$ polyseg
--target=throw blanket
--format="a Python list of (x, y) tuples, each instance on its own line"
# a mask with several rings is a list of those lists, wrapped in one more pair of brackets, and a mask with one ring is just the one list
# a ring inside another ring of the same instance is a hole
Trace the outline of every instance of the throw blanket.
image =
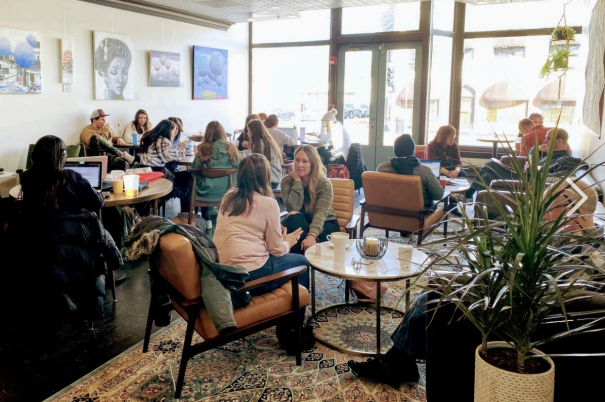
[(203, 301), (208, 313), (219, 333), (228, 328), (238, 328), (233, 315), (233, 307), (242, 307), (248, 304), (252, 296), (248, 293), (232, 296), (231, 292), (244, 285), (246, 281), (250, 279), (249, 273), (242, 267), (222, 264), (218, 263), (218, 254), (215, 246), (207, 235), (196, 227), (185, 225), (178, 225), (165, 218), (156, 216), (149, 216), (140, 222), (124, 242), (125, 246), (123, 253), (128, 260), (132, 261), (153, 253), (162, 235), (173, 232), (183, 235), (190, 241), (202, 269), (201, 280)]

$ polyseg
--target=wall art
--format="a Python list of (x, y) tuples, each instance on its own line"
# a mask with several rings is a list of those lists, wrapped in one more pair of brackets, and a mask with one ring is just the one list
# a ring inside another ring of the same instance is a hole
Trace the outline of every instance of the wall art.
[(37, 32), (31, 31), (0, 27), (0, 94), (18, 94), (41, 93), (42, 89), (41, 76), (40, 47), (40, 37)]
[(161, 51), (150, 51), (150, 62), (149, 85), (153, 87), (180, 87), (180, 53), (167, 52)]
[(73, 41), (69, 39), (61, 39), (61, 56), (60, 60), (61, 76), (61, 83), (66, 84), (72, 84), (73, 82)]
[(199, 46), (193, 46), (193, 100), (228, 99), (228, 50), (212, 48)]
[(95, 99), (100, 100), (130, 100), (134, 99), (135, 89), (135, 77), (131, 76), (135, 70), (132, 50), (134, 49), (132, 39), (130, 36), (94, 31), (93, 37), (94, 49), (94, 77)]

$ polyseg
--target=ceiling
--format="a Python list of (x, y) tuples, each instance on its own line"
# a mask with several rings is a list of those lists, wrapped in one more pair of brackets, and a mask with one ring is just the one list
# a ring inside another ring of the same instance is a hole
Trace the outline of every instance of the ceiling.
[[(343, 7), (352, 7), (381, 4), (402, 3), (407, 1), (395, 0), (257, 0), (79, 0), (91, 3), (180, 21), (215, 29), (226, 30), (234, 23), (246, 22), (251, 18), (257, 21), (291, 18), (297, 18), (300, 11), (327, 9)], [(527, 0), (461, 0), (470, 4), (489, 4), (518, 2)]]

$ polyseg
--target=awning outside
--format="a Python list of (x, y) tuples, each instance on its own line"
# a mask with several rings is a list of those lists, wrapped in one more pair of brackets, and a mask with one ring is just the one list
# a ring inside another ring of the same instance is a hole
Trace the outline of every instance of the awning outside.
[(403, 89), (401, 90), (396, 99), (396, 105), (403, 108), (411, 108), (412, 102), (414, 98), (414, 82), (412, 82), (405, 84)]
[(559, 80), (556, 80), (545, 85), (539, 92), (533, 100), (533, 105), (540, 108), (542, 101), (576, 101), (578, 96), (577, 93), (576, 86), (567, 79), (561, 80), (560, 93), (559, 90)]
[(513, 83), (508, 80), (504, 80), (490, 86), (483, 94), (479, 100), (479, 104), (484, 107), (490, 109), (501, 109), (513, 107), (524, 103), (528, 101), (529, 97), (526, 93), (521, 83)]

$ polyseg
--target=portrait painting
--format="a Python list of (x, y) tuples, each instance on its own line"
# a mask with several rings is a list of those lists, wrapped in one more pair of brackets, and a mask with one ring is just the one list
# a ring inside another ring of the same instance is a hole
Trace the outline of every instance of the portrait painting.
[(228, 50), (197, 46), (193, 46), (193, 100), (200, 100), (223, 99), (228, 99)]
[(135, 79), (129, 76), (135, 71), (134, 66), (134, 60), (132, 52), (133, 46), (132, 38), (129, 36), (103, 32), (98, 31), (94, 31), (93, 37), (94, 49), (94, 79), (95, 99), (100, 100), (130, 100), (134, 99), (135, 89)]
[(73, 82), (73, 41), (69, 39), (61, 39), (61, 56), (60, 60), (61, 64), (61, 83), (66, 84), (72, 84)]
[(180, 53), (157, 51), (150, 51), (150, 86), (155, 87), (180, 87)]
[(41, 93), (42, 89), (41, 76), (40, 49), (40, 37), (37, 32), (31, 31), (0, 27), (0, 94), (24, 94)]

